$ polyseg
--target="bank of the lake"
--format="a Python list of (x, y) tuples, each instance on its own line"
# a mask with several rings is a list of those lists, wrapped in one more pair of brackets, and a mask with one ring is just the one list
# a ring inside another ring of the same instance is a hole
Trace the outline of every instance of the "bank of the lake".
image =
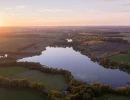
[[(79, 52), (74, 51), (72, 47), (71, 48), (67, 47), (66, 48), (58, 47), (46, 47), (46, 50), (42, 52), (42, 54), (38, 56), (29, 57), (18, 60), (21, 61), (35, 62), (39, 62), (43, 65), (44, 65), (55, 68), (59, 68), (65, 69), (70, 71), (75, 78), (80, 80), (83, 81), (90, 83), (101, 82), (103, 84), (108, 84), (113, 87), (121, 87), (126, 85), (126, 83), (130, 81), (130, 75), (124, 72), (119, 70), (120, 69), (111, 70), (113, 69), (107, 69), (101, 66), (97, 63), (95, 63), (88, 58), (87, 56), (83, 55)], [(121, 79), (123, 80), (120, 80)]]

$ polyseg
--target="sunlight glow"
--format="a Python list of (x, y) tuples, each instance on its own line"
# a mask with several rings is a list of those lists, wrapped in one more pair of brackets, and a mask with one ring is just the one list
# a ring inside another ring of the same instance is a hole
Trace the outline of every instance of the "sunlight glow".
[(1, 17), (0, 18), (0, 26), (3, 26), (3, 21)]
[(31, 0), (31, 3), (30, 0), (1, 0), (0, 5), (0, 26), (87, 26), (85, 25), (89, 26), (116, 25), (130, 25), (130, 12), (129, 14), (130, 9), (129, 2), (130, 0), (70, 0)]

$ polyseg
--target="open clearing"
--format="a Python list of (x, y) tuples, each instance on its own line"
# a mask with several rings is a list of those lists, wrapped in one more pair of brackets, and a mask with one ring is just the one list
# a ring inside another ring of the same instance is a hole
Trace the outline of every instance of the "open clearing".
[(14, 78), (18, 78), (18, 79), (22, 78), (26, 78), (30, 80), (31, 82), (35, 81), (33, 82), (43, 82), (46, 86), (46, 91), (53, 90), (63, 90), (67, 89), (68, 85), (67, 81), (63, 75), (57, 74), (52, 74), (42, 73), (38, 71), (34, 70), (31, 70), (18, 74), (13, 75), (8, 77), (13, 79)]
[(105, 94), (107, 95), (102, 96), (97, 99), (92, 99), (95, 100), (130, 100), (130, 97), (122, 96), (110, 94)]
[(33, 91), (27, 90), (17, 90), (2, 88), (0, 88), (0, 100), (46, 100), (46, 96), (41, 95), (38, 93)]
[(28, 70), (27, 68), (21, 67), (1, 67), (0, 70), (0, 76), (6, 77), (9, 76), (20, 73), (22, 73)]
[(111, 61), (119, 62), (130, 63), (130, 52), (129, 50), (128, 54), (119, 54), (109, 57), (110, 61)]
[(95, 41), (94, 40), (85, 42), (83, 43), (85, 44), (91, 45), (103, 43), (103, 41)]
[(41, 82), (45, 84), (46, 86), (46, 91), (53, 90), (51, 89), (60, 90), (65, 90), (68, 86), (68, 85), (67, 81), (63, 75), (57, 74), (52, 74), (42, 73), (38, 71), (34, 70), (28, 70), (27, 68), (21, 67), (1, 67), (0, 70), (0, 76), (7, 77), (12, 79), (16, 78), (20, 79), (23, 78), (27, 78), (29, 81), (34, 82)]
[(130, 38), (125, 37), (125, 38), (122, 39), (129, 41), (127, 42), (130, 43)]

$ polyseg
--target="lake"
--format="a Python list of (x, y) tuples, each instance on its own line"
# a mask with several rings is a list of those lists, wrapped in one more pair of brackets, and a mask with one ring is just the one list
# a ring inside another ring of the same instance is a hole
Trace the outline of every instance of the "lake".
[(99, 64), (92, 61), (91, 60), (91, 59), (86, 56), (81, 54), (80, 52), (76, 52), (71, 46), (70, 48), (68, 47), (64, 48), (60, 47), (46, 47), (46, 50), (42, 52), (42, 54), (37, 56), (29, 57), (18, 60), (19, 61), (37, 62), (41, 63), (43, 65), (47, 65), (45, 66), (56, 68), (60, 68), (64, 69), (69, 70), (76, 79), (86, 82), (90, 83), (99, 82), (104, 84), (108, 84), (113, 87), (120, 87), (125, 86), (127, 82), (130, 82), (130, 75), (124, 72), (117, 69), (113, 70), (114, 69), (107, 69), (99, 65)]

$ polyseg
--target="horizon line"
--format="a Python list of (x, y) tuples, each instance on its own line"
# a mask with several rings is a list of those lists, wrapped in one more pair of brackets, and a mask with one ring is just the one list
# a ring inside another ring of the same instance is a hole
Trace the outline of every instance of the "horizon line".
[(46, 25), (41, 26), (43, 25), (39, 25), (35, 26), (36, 25), (32, 26), (34, 25), (30, 26), (32, 25), (28, 26), (23, 26), (25, 25), (21, 26), (0, 26), (0, 27), (104, 27), (117, 26), (126, 26), (124, 27), (129, 26), (130, 26), (130, 25), (55, 25), (57, 26), (53, 25), (51, 26), (50, 25), (44, 26)]

